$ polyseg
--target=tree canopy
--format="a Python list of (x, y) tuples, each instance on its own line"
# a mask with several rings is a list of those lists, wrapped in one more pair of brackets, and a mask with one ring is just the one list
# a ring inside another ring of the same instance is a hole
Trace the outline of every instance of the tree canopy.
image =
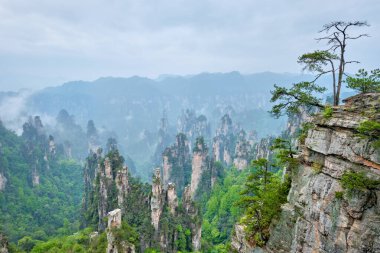
[(299, 113), (300, 107), (305, 107), (309, 112), (311, 108), (320, 107), (324, 107), (319, 95), (327, 91), (327, 88), (321, 86), (316, 83), (321, 77), (328, 74), (332, 76), (333, 106), (339, 105), (340, 99), (341, 88), (344, 81), (346, 65), (352, 63), (360, 63), (355, 60), (347, 60), (346, 55), (347, 45), (350, 40), (355, 40), (369, 35), (362, 33), (363, 34), (352, 35), (348, 32), (351, 28), (358, 27), (369, 26), (367, 22), (363, 21), (346, 22), (342, 21), (336, 21), (324, 25), (322, 30), (318, 33), (323, 33), (326, 35), (318, 38), (317, 41), (326, 41), (327, 50), (318, 50), (301, 55), (298, 59), (298, 63), (303, 65), (303, 70), (316, 74), (312, 81), (306, 81), (294, 84), (291, 88), (286, 88), (275, 85), (272, 94), (271, 102), (278, 102), (272, 108), (271, 113), (276, 117), (286, 114), (290, 115)]
[(357, 73), (354, 78), (350, 76), (346, 78), (347, 87), (358, 91), (361, 93), (380, 92), (380, 69), (371, 70), (370, 75), (367, 70), (361, 69)]

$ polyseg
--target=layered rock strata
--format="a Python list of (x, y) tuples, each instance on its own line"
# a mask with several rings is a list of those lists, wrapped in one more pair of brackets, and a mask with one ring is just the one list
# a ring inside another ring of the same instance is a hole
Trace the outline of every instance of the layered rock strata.
[(364, 94), (349, 98), (344, 106), (334, 107), (332, 117), (328, 118), (319, 115), (312, 120), (315, 126), (308, 134), (301, 156), (301, 164), (297, 170), (293, 172), (291, 189), (288, 198), (288, 203), (283, 206), (279, 221), (273, 226), (270, 238), (265, 249), (268, 252), (380, 252), (380, 189), (359, 189), (349, 192), (342, 188), (341, 180), (343, 175), (349, 171), (362, 172), (368, 179), (380, 180), (380, 150), (376, 149), (370, 139), (358, 137), (356, 128), (365, 120), (380, 121), (380, 93), (375, 94)]

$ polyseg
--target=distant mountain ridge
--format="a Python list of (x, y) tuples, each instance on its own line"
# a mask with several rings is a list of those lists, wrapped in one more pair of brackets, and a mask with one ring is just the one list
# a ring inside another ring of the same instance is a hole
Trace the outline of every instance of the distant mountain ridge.
[[(174, 130), (179, 116), (185, 109), (192, 109), (199, 115), (204, 114), (211, 126), (211, 131), (214, 132), (217, 124), (222, 116), (228, 112), (233, 120), (246, 130), (255, 130), (261, 137), (278, 134), (284, 128), (285, 120), (274, 120), (267, 112), (270, 108), (270, 92), (274, 84), (285, 86), (298, 82), (312, 79), (311, 75), (266, 72), (246, 75), (238, 72), (228, 73), (205, 73), (189, 76), (166, 76), (156, 79), (134, 76), (126, 78), (120, 77), (103, 77), (93, 81), (72, 81), (56, 87), (49, 87), (38, 91), (27, 97), (23, 114), (39, 114), (54, 119), (63, 108), (75, 117), (75, 121), (84, 128), (89, 120), (93, 120), (99, 129), (104, 129), (115, 133), (121, 147), (122, 152), (126, 152), (140, 165), (146, 163), (145, 159), (154, 153), (160, 120), (165, 110), (170, 124)], [(321, 82), (327, 83), (328, 77)], [(0, 98), (0, 102), (5, 100)]]

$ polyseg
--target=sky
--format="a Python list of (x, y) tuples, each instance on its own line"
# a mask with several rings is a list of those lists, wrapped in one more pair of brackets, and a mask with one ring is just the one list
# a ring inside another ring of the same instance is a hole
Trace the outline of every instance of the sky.
[(359, 66), (353, 66), (348, 70), (354, 72), (360, 67), (371, 69), (380, 68), (380, 0), (374, 0), (230, 0), (132, 0), (0, 0), (0, 91), (26, 89), (38, 89), (48, 86), (55, 86), (71, 80), (94, 80), (100, 77), (109, 76), (126, 77), (136, 75), (156, 78), (163, 74), (184, 75), (206, 72), (222, 72), (239, 71), (246, 74), (266, 71), (300, 73), (302, 68), (297, 63), (297, 57), (305, 52), (326, 48), (323, 43), (317, 43), (318, 32), (325, 23), (338, 20), (350, 21), (355, 20), (366, 20), (372, 26), (353, 31), (369, 33), (371, 37), (351, 42), (347, 50), (347, 58), (361, 61)]

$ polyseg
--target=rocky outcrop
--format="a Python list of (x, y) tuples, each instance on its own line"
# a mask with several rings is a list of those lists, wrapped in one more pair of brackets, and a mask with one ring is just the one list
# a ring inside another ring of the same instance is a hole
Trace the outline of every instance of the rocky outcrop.
[(176, 188), (174, 183), (169, 183), (167, 189), (167, 197), (168, 207), (170, 211), (170, 212), (174, 217), (176, 214), (176, 213), (178, 206), (178, 200), (177, 195)]
[(291, 115), (288, 119), (286, 128), (285, 133), (288, 137), (292, 138), (297, 137), (298, 132), (304, 123), (309, 122), (313, 119), (312, 118), (310, 115), (317, 112), (316, 110), (309, 111), (305, 108), (301, 108), (298, 114)]
[(0, 173), (0, 191), (3, 191), (5, 189), (7, 181), (8, 181), (4, 174)]
[(54, 139), (55, 138), (51, 135), (50, 134), (48, 138), (49, 154), (53, 156), (56, 155), (56, 145)]
[(104, 231), (106, 227), (104, 220), (110, 210), (113, 210), (117, 208), (124, 211), (127, 204), (126, 200), (129, 190), (128, 168), (124, 164), (124, 158), (119, 153), (117, 149), (113, 149), (103, 158), (99, 148), (96, 154), (91, 152), (86, 161), (86, 164), (84, 168), (84, 183), (85, 187), (84, 191), (83, 208), (88, 221), (98, 219), (98, 231)]
[(211, 134), (211, 130), (210, 125), (207, 120), (206, 116), (202, 115), (196, 117), (196, 113), (192, 110), (186, 109), (188, 110), (183, 111), (181, 115), (178, 120), (178, 126), (177, 131), (180, 133), (184, 133), (187, 137), (189, 141), (189, 144), (190, 148), (193, 148), (197, 138), (202, 136), (205, 140), (209, 140)]
[(194, 149), (193, 150), (192, 167), (191, 182), (191, 195), (193, 199), (195, 195), (200, 183), (204, 171), (208, 170), (209, 164), (208, 153), (208, 149), (204, 141), (203, 137), (199, 137), (201, 138), (197, 138)]
[(88, 148), (89, 152), (96, 152), (100, 147), (99, 135), (93, 120), (89, 120), (87, 124), (87, 129), (86, 136), (87, 134)]
[(234, 227), (234, 228), (231, 240), (231, 248), (235, 250), (240, 253), (249, 253), (253, 252), (254, 247), (252, 247), (246, 239), (245, 226), (240, 224), (236, 224)]
[(233, 162), (233, 164), (238, 170), (242, 170), (248, 167), (250, 159), (251, 159), (251, 152), (252, 148), (249, 141), (246, 138), (246, 134), (244, 130), (241, 130), (239, 133), (235, 149), (235, 154)]
[(217, 162), (222, 162), (223, 164), (228, 166), (232, 164), (235, 148), (235, 141), (234, 128), (232, 124), (232, 121), (228, 114), (226, 114), (222, 117), (220, 127), (216, 130), (216, 135), (213, 140), (213, 160)]
[[(23, 126), (23, 131), (22, 136), (25, 141), (24, 146), (27, 159), (30, 165), (30, 175), (31, 183), (34, 187), (40, 185), (40, 175), (45, 169), (49, 169), (49, 161), (52, 155), (49, 151), (51, 147), (54, 150), (50, 145), (52, 145), (52, 138), (47, 138), (45, 134), (45, 130), (43, 126), (42, 122), (39, 116), (30, 117), (28, 121)], [(40, 155), (41, 150), (43, 155)]]
[(291, 189), (288, 196), (288, 203), (283, 206), (281, 215), (277, 223), (273, 226), (270, 238), (265, 248), (266, 252), (380, 252), (380, 189), (369, 189), (355, 190), (349, 193), (343, 189), (340, 182), (343, 174), (349, 171), (363, 172), (365, 176), (374, 180), (380, 180), (380, 151), (375, 149), (369, 139), (361, 138), (356, 135), (356, 129), (362, 121), (368, 119), (380, 121), (380, 94), (376, 94), (364, 94), (353, 97), (346, 100), (346, 105), (333, 108), (333, 115), (329, 118), (318, 115), (313, 120), (315, 127), (309, 131), (301, 156), (301, 164), (297, 170), (293, 171)]
[(122, 226), (122, 213), (120, 209), (116, 209), (108, 213), (107, 239), (107, 248), (106, 253), (135, 253), (135, 246), (132, 244), (126, 241), (120, 241), (120, 239), (115, 237), (114, 230), (116, 229), (120, 229)]
[(179, 248), (185, 245), (178, 245), (179, 233), (183, 233), (188, 228), (191, 232), (191, 245), (192, 252), (199, 250), (201, 246), (201, 222), (199, 216), (199, 211), (192, 199), (190, 186), (185, 187), (182, 198), (182, 204), (183, 208), (178, 209), (178, 199), (175, 184), (169, 183), (165, 189), (162, 185), (160, 174), (160, 169), (156, 169), (152, 180), (151, 209), (151, 219), (154, 230), (153, 240), (161, 250), (163, 252), (178, 252)]
[[(40, 183), (40, 177), (39, 173), (37, 169), (37, 165), (36, 164), (32, 170), (32, 183), (33, 187), (38, 186)], [(38, 161), (35, 162), (38, 163)]]
[(163, 192), (162, 186), (160, 169), (156, 169), (153, 178), (152, 183), (152, 187), (151, 208), (151, 216), (152, 224), (156, 231), (158, 231), (160, 218), (163, 210), (163, 200), (162, 196)]
[(168, 147), (173, 140), (170, 133), (169, 128), (169, 124), (167, 116), (165, 110), (162, 117), (160, 121), (160, 127), (157, 134), (158, 136), (158, 141), (157, 143), (155, 152), (153, 156), (153, 162), (156, 166), (161, 165), (162, 161), (162, 155), (166, 147)]
[(6, 253), (10, 252), (8, 250), (8, 242), (4, 236), (0, 233), (0, 253)]
[(191, 165), (189, 146), (187, 138), (184, 134), (181, 133), (176, 136), (176, 142), (170, 147), (166, 148), (162, 155), (163, 163), (163, 185), (166, 187), (169, 182), (175, 183), (177, 189), (183, 189), (185, 185), (190, 181), (188, 175), (190, 175)]
[(270, 149), (271, 145), (272, 146), (274, 139), (274, 137), (268, 137), (266, 138), (262, 138), (259, 142), (254, 145), (253, 150), (253, 159), (256, 160), (263, 158), (270, 160), (273, 153)]
[(102, 232), (105, 228), (104, 219), (106, 216), (109, 209), (108, 206), (108, 191), (109, 179), (108, 181), (104, 174), (105, 173), (101, 170), (101, 166), (100, 169), (102, 172), (100, 174), (98, 194), (99, 194), (99, 200), (97, 204), (98, 206), (98, 229)]
[(197, 207), (195, 205), (193, 201), (191, 192), (191, 188), (192, 187), (188, 186), (184, 189), (182, 200), (184, 209), (186, 214), (190, 217), (193, 222), (190, 225), (191, 231), (192, 245), (193, 251), (199, 251), (201, 248), (201, 238), (202, 226), (201, 221), (199, 217), (199, 211)]
[(117, 171), (115, 180), (117, 191), (117, 198), (118, 206), (122, 208), (123, 208), (124, 204), (124, 201), (127, 195), (129, 186), (128, 181), (128, 167), (124, 166), (121, 170)]

